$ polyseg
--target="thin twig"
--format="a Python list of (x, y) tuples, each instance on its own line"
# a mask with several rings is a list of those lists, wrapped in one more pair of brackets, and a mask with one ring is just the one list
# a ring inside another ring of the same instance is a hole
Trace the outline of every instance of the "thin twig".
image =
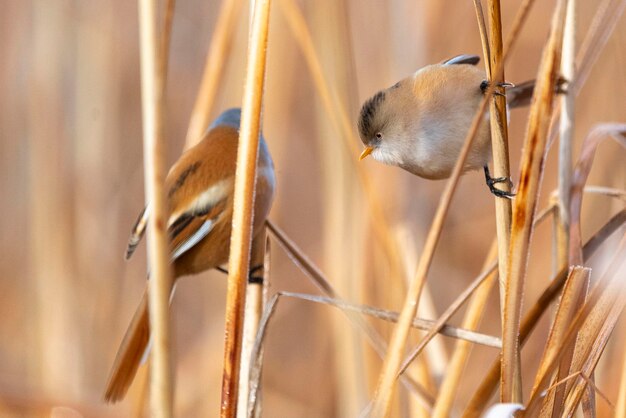
[(225, 330), (224, 366), (223, 371), (221, 413), (221, 418), (235, 418), (238, 401), (238, 391), (246, 286), (249, 268), (256, 169), (259, 144), (262, 103), (265, 75), (267, 44), (269, 25), (270, 0), (257, 0), (254, 4), (253, 22), (249, 39), (248, 59), (243, 98), (240, 136), (238, 148), (234, 192), (232, 229), (228, 273)]

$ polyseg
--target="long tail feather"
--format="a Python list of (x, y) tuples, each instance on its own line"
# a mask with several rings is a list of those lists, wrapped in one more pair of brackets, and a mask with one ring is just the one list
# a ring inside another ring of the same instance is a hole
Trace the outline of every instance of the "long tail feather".
[(144, 293), (141, 301), (127, 330), (118, 352), (114, 363), (111, 370), (104, 397), (105, 401), (113, 403), (119, 401), (124, 397), (134, 378), (143, 357), (146, 351), (150, 337), (150, 332), (147, 297), (147, 293)]

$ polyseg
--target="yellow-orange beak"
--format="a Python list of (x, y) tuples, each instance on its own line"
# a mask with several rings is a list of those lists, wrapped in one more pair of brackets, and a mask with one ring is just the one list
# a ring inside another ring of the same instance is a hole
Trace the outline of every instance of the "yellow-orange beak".
[(369, 155), (373, 152), (374, 148), (370, 146), (367, 146), (360, 155), (359, 160), (360, 161), (367, 157)]

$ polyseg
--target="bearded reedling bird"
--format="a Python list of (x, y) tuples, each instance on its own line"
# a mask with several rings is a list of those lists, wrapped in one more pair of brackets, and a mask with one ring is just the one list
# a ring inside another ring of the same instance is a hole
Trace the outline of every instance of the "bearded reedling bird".
[[(360, 112), (358, 127), (361, 140), (366, 147), (360, 156), (361, 160), (371, 154), (375, 160), (386, 164), (398, 166), (418, 176), (429, 179), (444, 179), (450, 176), (482, 98), (489, 86), (483, 71), (476, 67), (480, 58), (474, 55), (460, 55), (440, 63), (424, 67), (391, 87), (381, 91), (365, 101)], [(491, 139), (487, 116), (479, 128), (465, 163), (464, 172), (483, 168), (490, 191), (497, 196), (511, 198), (513, 194), (497, 189), (494, 184), (510, 180), (506, 178), (491, 178), (487, 165), (491, 155)], [(524, 106), (530, 102), (534, 86), (534, 80), (515, 86), (504, 83), (502, 87), (508, 87), (506, 97), (509, 108)]]
[[(215, 120), (199, 143), (185, 152), (169, 171), (165, 183), (169, 210), (168, 229), (174, 281), (181, 276), (198, 273), (207, 269), (218, 268), (227, 261), (229, 255), (233, 201), (234, 181), (241, 113), (240, 109), (231, 109), (224, 112)], [(104, 396), (107, 402), (120, 401), (125, 395), (149, 346), (150, 332), (147, 297), (145, 293), (127, 330), (114, 362)], [(267, 145), (261, 135), (258, 155), (253, 227), (253, 246), (251, 258), (251, 281), (260, 280), (252, 275), (262, 264), (262, 252), (254, 249), (264, 245), (264, 239), (260, 233), (270, 210), (275, 186), (274, 166)], [(130, 258), (144, 234), (150, 209), (148, 205), (139, 217), (131, 233), (125, 258)]]

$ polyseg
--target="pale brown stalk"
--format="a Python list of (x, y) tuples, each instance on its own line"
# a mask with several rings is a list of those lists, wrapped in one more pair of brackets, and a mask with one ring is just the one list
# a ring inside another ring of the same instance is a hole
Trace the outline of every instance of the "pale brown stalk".
[(242, 105), (241, 127), (238, 149), (234, 191), (232, 231), (228, 269), (228, 280), (225, 322), (225, 339), (222, 387), (221, 418), (235, 418), (238, 402), (238, 390), (242, 340), (246, 285), (248, 276), (252, 233), (252, 221), (254, 201), (254, 191), (259, 143), (263, 92), (265, 77), (266, 58), (269, 23), (270, 0), (257, 0), (254, 4), (253, 18), (249, 40), (248, 58)]
[[(558, 221), (556, 231), (557, 250), (556, 264), (559, 269), (568, 265), (569, 255), (570, 194), (572, 170), (572, 146), (574, 135), (574, 114), (575, 94), (563, 94), (560, 99), (561, 112), (560, 119), (558, 194)], [(576, 18), (577, 0), (568, 0), (567, 13), (564, 31), (563, 50), (561, 65), (561, 74), (565, 80), (575, 80), (576, 36)]]
[[(450, 416), (455, 396), (456, 396), (459, 382), (472, 346), (467, 340), (458, 340), (455, 346), (454, 352), (444, 375), (434, 407), (432, 415), (433, 418), (445, 418)], [(488, 297), (495, 281), (497, 272), (494, 270), (476, 290), (470, 302), (464, 317), (461, 327), (467, 329), (476, 329), (480, 323)], [(495, 239), (483, 266), (483, 271), (497, 256), (497, 243)]]
[(504, 314), (503, 319), (503, 343), (501, 389), (501, 401), (521, 401), (521, 376), (519, 372), (519, 329), (525, 277), (530, 239), (543, 169), (543, 161), (547, 140), (548, 130), (553, 107), (556, 86), (559, 74), (560, 55), (566, 7), (563, 0), (559, 0), (555, 9), (550, 37), (544, 51), (539, 71), (531, 108), (522, 160), (519, 189), (514, 201), (508, 264), (506, 269)]
[[(550, 283), (535, 303), (527, 312), (521, 324), (519, 338), (522, 345), (526, 342), (530, 334), (545, 311), (560, 292), (564, 284), (567, 277), (567, 270), (563, 269), (558, 274), (554, 276)], [(479, 387), (472, 397), (463, 415), (463, 418), (477, 418), (488, 405), (491, 397), (495, 391), (500, 374), (501, 363), (499, 358), (492, 365)], [(602, 243), (626, 222), (626, 208), (614, 216), (599, 230), (587, 241), (583, 248), (583, 254), (584, 260), (588, 260), (592, 256)]]
[(146, 199), (150, 204), (151, 212), (148, 222), (148, 246), (150, 279), (148, 294), (149, 314), (152, 342), (150, 389), (150, 405), (151, 415), (155, 417), (172, 417), (173, 411), (171, 371), (169, 345), (169, 301), (171, 286), (171, 274), (166, 226), (167, 222), (167, 211), (164, 188), (165, 170), (165, 160), (162, 130), (163, 112), (163, 100), (165, 80), (164, 61), (159, 55), (161, 51), (157, 28), (157, 5), (155, 0), (139, 0), (141, 77), (144, 148), (144, 164)]
[(243, 0), (223, 0), (221, 6), (209, 47), (201, 82), (189, 123), (185, 142), (188, 149), (201, 139), (202, 135), (209, 125), (212, 110), (229, 54), (231, 49), (234, 30), (239, 16)]

